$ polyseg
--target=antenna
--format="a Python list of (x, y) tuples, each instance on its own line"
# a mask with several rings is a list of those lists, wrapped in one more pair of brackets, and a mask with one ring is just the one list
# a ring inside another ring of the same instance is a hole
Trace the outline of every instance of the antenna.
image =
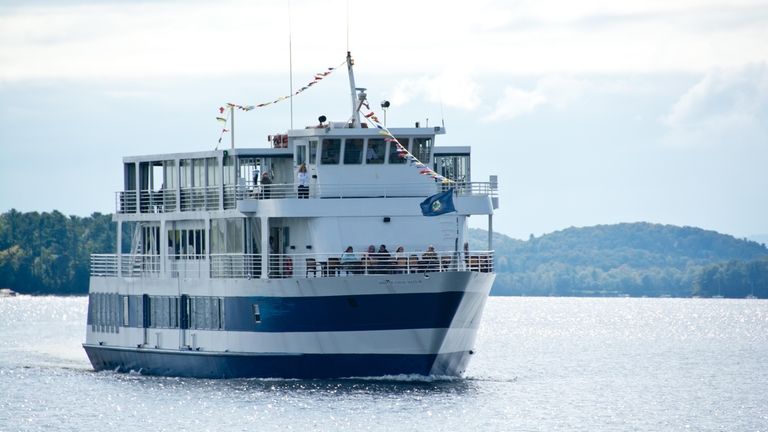
[(346, 5), (346, 42), (347, 52), (350, 52), (349, 36), (350, 32), (350, 9), (349, 0), (347, 0)]
[(441, 114), (441, 118), (442, 128), (445, 129), (445, 124), (443, 107), (442, 95), (441, 97), (440, 104)]
[(289, 99), (290, 105), (290, 129), (293, 129), (293, 90), (292, 67), (292, 36), (291, 13), (291, 4), (289, 0), (288, 4), (289, 38), (289, 81), (290, 81), (289, 85), (290, 95)]
[[(349, 77), (351, 95), (352, 109), (352, 114), (351, 121), (352, 127), (356, 128), (360, 127), (360, 123), (359, 108), (365, 100), (365, 89), (356, 89), (353, 68), (354, 62), (349, 51), (347, 53), (347, 65)], [(361, 90), (360, 97), (358, 97), (357, 90)], [(360, 99), (360, 105), (358, 105), (358, 99)]]

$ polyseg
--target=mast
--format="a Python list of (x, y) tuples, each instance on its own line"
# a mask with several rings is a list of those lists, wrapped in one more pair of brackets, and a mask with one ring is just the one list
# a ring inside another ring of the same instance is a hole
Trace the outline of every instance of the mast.
[(360, 127), (360, 120), (358, 108), (358, 104), (357, 89), (356, 89), (354, 76), (353, 67), (354, 62), (351, 56), (351, 52), (349, 50), (347, 53), (347, 64), (349, 77), (351, 96), (352, 110), (352, 114), (351, 121), (354, 128)]
[(234, 138), (234, 131), (235, 133), (234, 126), (235, 126), (234, 119), (234, 105), (229, 105), (230, 111), (230, 129), (231, 145), (231, 149), (235, 149)]

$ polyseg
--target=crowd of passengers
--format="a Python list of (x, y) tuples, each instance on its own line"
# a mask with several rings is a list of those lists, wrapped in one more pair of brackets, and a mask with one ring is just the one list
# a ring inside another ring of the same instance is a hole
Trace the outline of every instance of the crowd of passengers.
[(437, 253), (431, 244), (420, 257), (415, 254), (409, 256), (405, 254), (403, 246), (398, 246), (393, 255), (387, 249), (383, 243), (377, 250), (374, 245), (370, 245), (365, 252), (359, 255), (354, 252), (352, 246), (348, 246), (342, 255), (340, 261), (341, 269), (350, 273), (357, 274), (367, 273), (374, 274), (404, 273), (408, 271), (434, 271), (439, 269), (440, 261)]

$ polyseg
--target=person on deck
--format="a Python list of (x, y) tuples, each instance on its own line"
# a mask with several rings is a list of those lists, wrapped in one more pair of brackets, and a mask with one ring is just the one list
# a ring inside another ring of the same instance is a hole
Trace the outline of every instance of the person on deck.
[(394, 263), (395, 273), (405, 273), (407, 265), (407, 260), (408, 258), (404, 251), (404, 247), (402, 245), (397, 247), (393, 257)]
[(349, 273), (356, 274), (360, 273), (361, 268), (361, 264), (353, 250), (352, 246), (348, 246), (345, 251), (342, 255), (340, 260), (342, 268)]
[(439, 264), (438, 256), (434, 248), (431, 244), (427, 249), (422, 255), (421, 266), (423, 271), (432, 271), (436, 270)]
[(392, 258), (385, 245), (381, 244), (376, 254), (375, 259), (375, 266), (378, 274), (386, 274), (390, 273), (393, 267)]
[(271, 190), (272, 180), (270, 176), (268, 171), (263, 171), (261, 178), (261, 190), (263, 199), (270, 199), (271, 194)]
[(308, 175), (306, 166), (303, 162), (299, 168), (297, 175), (298, 189), (298, 199), (307, 199), (309, 196), (309, 175)]
[(362, 266), (364, 270), (368, 273), (374, 273), (376, 253), (376, 249), (374, 245), (369, 245), (368, 249), (364, 254), (362, 258)]

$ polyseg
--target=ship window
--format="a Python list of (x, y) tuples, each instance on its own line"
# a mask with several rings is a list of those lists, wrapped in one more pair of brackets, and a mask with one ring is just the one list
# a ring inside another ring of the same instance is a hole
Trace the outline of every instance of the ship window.
[(175, 161), (169, 160), (164, 162), (164, 185), (166, 190), (172, 190), (176, 188), (176, 182), (177, 172), (175, 168)]
[(306, 145), (296, 145), (295, 152), (295, 165), (298, 166), (302, 164), (306, 163)]
[(254, 320), (256, 324), (261, 323), (261, 318), (260, 309), (258, 304), (253, 304), (253, 310)]
[(386, 143), (383, 139), (378, 138), (374, 139), (369, 139), (366, 152), (366, 164), (383, 164), (385, 159), (386, 149)]
[(207, 186), (215, 186), (219, 184), (219, 174), (218, 159), (214, 157), (215, 158), (206, 158), (207, 174)]
[(338, 164), (340, 157), (341, 139), (324, 139), (322, 143), (321, 156), (321, 164)]
[(235, 175), (234, 156), (227, 156), (223, 158), (223, 184), (228, 185), (235, 184)]
[(312, 165), (316, 164), (317, 148), (317, 141), (310, 141), (309, 144), (309, 164), (313, 164)]
[[(391, 164), (402, 164), (406, 162), (406, 158), (401, 158), (398, 152), (396, 143), (393, 140), (391, 143), (390, 141), (389, 162)], [(397, 141), (404, 147), (407, 149), (409, 148), (409, 138), (397, 137)]]
[(149, 296), (149, 312), (150, 320), (149, 327), (156, 328), (179, 328), (179, 297), (157, 296)]
[(432, 144), (432, 138), (414, 138), (412, 147), (411, 152), (418, 160), (425, 164), (428, 164), (430, 160)]
[(193, 159), (193, 164), (192, 168), (193, 172), (193, 185), (191, 186), (198, 187), (204, 187), (204, 174), (205, 176), (204, 167), (204, 159)]
[(471, 180), (469, 167), (470, 167), (470, 155), (435, 155), (435, 170), (440, 174), (459, 183), (470, 182)]
[(129, 325), (129, 297), (127, 296), (122, 296), (122, 315), (123, 313), (122, 320), (122, 325), (126, 327)]
[(219, 330), (224, 328), (224, 299), (220, 297), (189, 297), (189, 328), (198, 329)]
[(192, 165), (191, 160), (187, 159), (181, 159), (180, 162), (180, 184), (181, 188), (187, 188), (192, 187)]
[(119, 333), (119, 326), (122, 321), (120, 318), (121, 310), (120, 298), (119, 294), (113, 293), (91, 293), (89, 296), (89, 316), (88, 320), (91, 325), (92, 331), (102, 332)]
[(362, 162), (363, 139), (345, 139), (344, 160), (344, 164), (361, 164)]

